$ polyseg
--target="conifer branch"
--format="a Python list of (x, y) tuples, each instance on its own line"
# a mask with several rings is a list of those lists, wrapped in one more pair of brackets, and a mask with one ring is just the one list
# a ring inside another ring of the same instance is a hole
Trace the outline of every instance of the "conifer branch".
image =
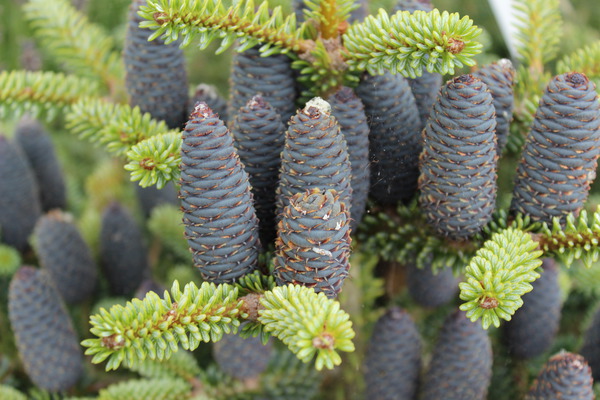
[(306, 20), (310, 20), (318, 26), (318, 31), (323, 39), (327, 40), (337, 38), (344, 29), (344, 25), (349, 18), (352, 11), (358, 8), (359, 4), (353, 0), (310, 0), (304, 2), (305, 7), (304, 12)]
[(143, 379), (133, 379), (113, 384), (106, 388), (101, 390), (98, 395), (98, 400), (117, 400), (121, 399), (136, 400), (183, 400), (192, 398), (192, 387), (185, 380), (174, 378), (163, 378)]
[(529, 1), (516, 2), (515, 5), (517, 11), (516, 16), (519, 22), (517, 27), (518, 31), (517, 38), (519, 43), (517, 47), (518, 53), (526, 65), (532, 66), (538, 72), (542, 72), (544, 64), (550, 61), (556, 56), (562, 32), (562, 20), (559, 9), (559, 0), (533, 0)]
[(413, 78), (421, 75), (423, 70), (445, 74), (454, 74), (455, 67), (470, 66), (476, 64), (472, 57), (481, 52), (482, 45), (474, 40), (481, 34), (481, 29), (474, 25), (472, 20), (467, 17), (460, 18), (457, 13), (440, 12), (436, 9), (430, 12), (416, 11), (412, 14), (407, 11), (398, 12), (391, 17), (381, 8), (378, 15), (367, 17), (364, 22), (352, 25), (343, 36), (343, 41), (347, 51), (348, 64), (355, 68), (374, 74), (380, 74), (387, 70)]
[(501, 319), (510, 320), (515, 311), (524, 304), (521, 297), (533, 288), (531, 283), (541, 275), (534, 270), (543, 263), (540, 259), (543, 252), (537, 249), (537, 243), (533, 241), (531, 235), (517, 229), (509, 228), (493, 235), (477, 252), (465, 269), (466, 281), (459, 284), (460, 290), (460, 298), (465, 301), (460, 307), (471, 321), (481, 320), (482, 325), (485, 330), (491, 325), (498, 327)]
[(564, 56), (557, 64), (557, 72), (560, 74), (573, 71), (576, 71), (584, 74), (590, 78), (595, 79), (600, 79), (600, 40), (593, 43), (580, 49), (569, 55)]
[(114, 50), (115, 46), (112, 38), (100, 27), (90, 22), (86, 16), (73, 7), (68, 0), (29, 0), (24, 6), (25, 15), (34, 29), (34, 33), (44, 49), (49, 50), (58, 62), (64, 65), (66, 69), (78, 75), (91, 79), (100, 79), (110, 90), (121, 90), (124, 73), (120, 54)]

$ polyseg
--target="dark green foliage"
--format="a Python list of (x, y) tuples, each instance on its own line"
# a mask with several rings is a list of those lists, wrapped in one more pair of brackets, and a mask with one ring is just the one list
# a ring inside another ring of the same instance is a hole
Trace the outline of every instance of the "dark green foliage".
[(595, 381), (600, 381), (600, 308), (597, 308), (594, 313), (592, 321), (585, 331), (584, 336), (583, 345), (580, 351), (580, 353), (590, 365), (592, 372)]
[(416, 103), (408, 82), (406, 78), (386, 72), (382, 75), (365, 75), (355, 91), (364, 104), (370, 131), (370, 145), (369, 149), (371, 165), (370, 196), (380, 204), (389, 205), (394, 205), (401, 201), (410, 199), (414, 194), (417, 187), (418, 169), (418, 157), (421, 150), (420, 138), (421, 124)]
[(552, 345), (559, 327), (561, 304), (561, 297), (558, 279), (558, 267), (553, 259), (545, 258), (542, 265), (541, 277), (532, 283), (533, 290), (523, 296), (523, 306), (517, 310), (511, 320), (504, 325), (504, 337), (510, 352), (515, 357), (522, 359), (530, 359), (540, 355)]
[(373, 329), (373, 333), (370, 339), (364, 363), (366, 390), (366, 399), (375, 400), (413, 400), (416, 394), (421, 364), (421, 340), (415, 324), (410, 315), (405, 311), (397, 307), (392, 307), (379, 319)]
[(283, 211), (278, 226), (278, 237), (276, 241), (276, 255), (274, 261), (275, 268), (274, 273), (278, 284), (282, 285), (290, 283), (311, 287), (317, 292), (323, 292), (330, 298), (335, 298), (341, 289), (350, 267), (349, 261), (350, 249), (349, 213), (335, 190), (330, 189), (323, 192), (319, 188), (314, 188), (309, 191), (292, 196)]
[(452, 268), (438, 268), (434, 273), (431, 264), (427, 263), (423, 268), (418, 268), (414, 262), (407, 265), (407, 284), (409, 293), (413, 300), (424, 307), (438, 307), (447, 303), (456, 297), (458, 290), (458, 285), (460, 278), (454, 275)]
[(464, 75), (453, 79), (444, 85), (433, 107), (431, 116), (423, 132), (424, 140), (423, 151), (420, 157), (419, 202), (428, 222), (438, 234), (443, 235), (455, 240), (464, 240), (476, 234), (491, 220), (496, 198), (496, 155), (494, 130), (496, 126), (492, 96), (483, 82), (471, 75)]
[(205, 103), (199, 103), (190, 117), (183, 133), (180, 192), (186, 236), (196, 265), (206, 280), (217, 283), (231, 282), (257, 268), (260, 243), (258, 233), (258, 220), (256, 216), (248, 176), (233, 145), (233, 137), (223, 123)]
[(427, 372), (424, 377), (422, 387), (422, 400), (485, 400), (491, 378), (492, 360), (492, 352), (490, 340), (486, 331), (482, 329), (481, 324), (470, 322), (463, 312), (456, 311), (446, 319), (438, 337)]
[(30, 118), (23, 118), (16, 127), (15, 134), (15, 140), (25, 154), (34, 173), (39, 190), (40, 200), (43, 212), (56, 208), (65, 208), (67, 204), (65, 183), (62, 171), (54, 150), (53, 144), (48, 134), (40, 123)]
[(332, 109), (332, 113), (337, 120), (347, 144), (352, 173), (351, 182), (352, 192), (351, 217), (352, 215), (351, 228), (353, 232), (360, 222), (364, 213), (369, 192), (370, 182), (369, 147), (369, 129), (363, 103), (356, 95), (352, 89), (347, 87), (343, 87), (328, 99)]
[(96, 285), (97, 279), (97, 268), (90, 249), (73, 221), (71, 216), (59, 210), (53, 210), (39, 219), (34, 230), (35, 250), (40, 263), (47, 271), (65, 302), (75, 304), (83, 301), (91, 296)]
[(320, 373), (310, 365), (302, 362), (286, 349), (281, 350), (276, 350), (265, 373), (261, 376), (261, 385), (265, 394), (265, 400), (308, 400), (313, 399), (318, 392), (324, 374)]
[(73, 386), (79, 379), (83, 371), (83, 359), (80, 346), (69, 316), (57, 290), (54, 286), (51, 279), (45, 271), (26, 266), (19, 269), (14, 275), (9, 288), (8, 301), (9, 316), (16, 343), (23, 366), (30, 379), (40, 388), (51, 391), (63, 391)]
[(152, 31), (138, 27), (143, 19), (137, 13), (140, 6), (146, 4), (146, 0), (133, 0), (129, 10), (128, 22), (123, 58), (126, 69), (125, 83), (130, 99), (130, 105), (140, 107), (141, 111), (150, 113), (154, 119), (165, 121), (170, 128), (180, 128), (185, 121), (185, 114), (187, 110), (188, 96), (187, 78), (184, 55), (177, 42), (166, 45), (159, 39), (147, 41)]
[(547, 400), (551, 399), (572, 400), (592, 400), (595, 398), (592, 387), (593, 381), (590, 367), (582, 356), (573, 353), (563, 352), (550, 358), (544, 366), (525, 397), (525, 400)]
[(192, 113), (197, 103), (202, 102), (206, 103), (218, 116), (222, 121), (227, 122), (228, 120), (227, 105), (227, 101), (220, 96), (215, 86), (210, 84), (201, 83), (196, 86), (194, 93), (188, 106), (188, 115)]
[(190, 399), (192, 394), (191, 389), (191, 385), (182, 379), (166, 378), (159, 379), (148, 379), (130, 380), (111, 385), (107, 388), (103, 389), (99, 392), (97, 400), (183, 400)]
[(594, 84), (585, 75), (578, 73), (566, 73), (553, 78), (548, 85), (540, 101), (530, 133), (527, 137), (526, 142), (517, 171), (511, 206), (512, 211), (529, 215), (535, 221), (552, 222), (552, 217), (560, 217), (563, 221), (568, 213), (579, 213), (587, 198), (591, 183), (595, 174), (599, 154), (600, 128), (600, 106)]
[(258, 47), (253, 47), (241, 53), (235, 53), (232, 62), (232, 68), (230, 76), (230, 92), (227, 115), (229, 119), (233, 118), (239, 109), (245, 105), (255, 95), (259, 94), (280, 114), (282, 121), (286, 122), (295, 113), (296, 85), (290, 58), (282, 54), (261, 57)]
[(25, 250), (28, 246), (28, 237), (33, 230), (36, 222), (41, 213), (41, 207), (39, 199), (39, 190), (30, 166), (25, 156), (19, 148), (4, 136), (0, 135), (0, 237), (3, 242), (21, 251)]
[(178, 206), (179, 204), (177, 190), (172, 181), (171, 181), (166, 184), (164, 188), (160, 189), (153, 185), (154, 186), (143, 187), (136, 183), (134, 184), (139, 202), (144, 215), (148, 218), (151, 214), (153, 209), (158, 206), (164, 204), (170, 204)]
[(141, 283), (148, 272), (148, 265), (147, 250), (143, 241), (142, 232), (130, 212), (123, 206), (115, 200), (103, 210), (100, 237), (100, 262), (112, 294), (117, 295), (131, 296)]
[(281, 154), (281, 166), (277, 198), (278, 213), (282, 212), (284, 208), (289, 202), (289, 198), (298, 193), (303, 193), (311, 188), (336, 189), (340, 199), (350, 211), (352, 195), (351, 180), (351, 166), (348, 153), (347, 145), (336, 119), (332, 115), (328, 104), (319, 98), (315, 98), (307, 103), (305, 108), (299, 110), (290, 121), (286, 136), (284, 149)]
[(500, 155), (508, 140), (510, 122), (512, 121), (513, 108), (514, 104), (513, 88), (516, 72), (509, 59), (502, 59), (486, 66), (484, 66), (471, 74), (480, 79), (486, 84), (492, 95), (494, 107), (496, 112), (496, 130), (497, 152)]
[(213, 356), (221, 369), (231, 376), (238, 379), (248, 379), (258, 377), (267, 367), (272, 354), (272, 345), (270, 341), (265, 345), (261, 344), (261, 339), (257, 337), (243, 338), (236, 334), (224, 335), (221, 340), (213, 345)]
[(254, 199), (254, 204), (259, 222), (261, 241), (265, 245), (272, 242), (276, 235), (276, 190), (278, 185), (281, 160), (280, 154), (284, 146), (286, 129), (279, 115), (262, 96), (258, 95), (251, 98), (246, 105), (238, 110), (231, 125), (231, 131), (235, 139), (234, 143), (240, 158), (249, 177)]

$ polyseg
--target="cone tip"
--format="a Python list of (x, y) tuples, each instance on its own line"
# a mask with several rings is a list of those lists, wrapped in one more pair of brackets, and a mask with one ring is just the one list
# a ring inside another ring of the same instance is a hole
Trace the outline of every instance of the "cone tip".
[(331, 113), (331, 107), (329, 103), (325, 100), (320, 97), (314, 97), (314, 98), (308, 101), (304, 109), (306, 111), (308, 111), (312, 108), (316, 109), (321, 113), (328, 115)]

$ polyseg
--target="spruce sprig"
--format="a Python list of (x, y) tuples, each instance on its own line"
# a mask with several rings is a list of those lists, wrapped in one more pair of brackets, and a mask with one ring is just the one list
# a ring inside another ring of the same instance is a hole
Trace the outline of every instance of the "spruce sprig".
[(168, 181), (174, 180), (178, 180), (180, 172), (179, 167), (181, 160), (180, 150), (182, 141), (180, 132), (173, 131), (144, 139), (135, 145), (127, 152), (127, 156), (130, 161), (124, 168), (131, 172), (131, 181), (139, 181), (140, 186), (144, 187), (155, 185), (160, 189), (164, 187)]
[(363, 23), (353, 24), (343, 36), (343, 41), (347, 51), (348, 64), (353, 67), (374, 74), (381, 74), (385, 70), (401, 74), (406, 77), (414, 78), (421, 75), (423, 70), (445, 74), (454, 74), (455, 67), (470, 66), (476, 64), (472, 57), (481, 52), (482, 45), (475, 40), (482, 31), (467, 17), (462, 18), (456, 13), (440, 12), (436, 9), (430, 12), (416, 11), (412, 14), (407, 11), (398, 12), (390, 17), (385, 10), (380, 9), (378, 15), (367, 17)]
[(557, 68), (557, 73), (564, 73), (574, 71), (580, 72), (593, 79), (600, 79), (600, 41), (596, 41), (568, 55), (565, 55), (562, 59), (558, 61)]
[(482, 325), (485, 330), (491, 325), (498, 327), (501, 319), (510, 320), (515, 311), (524, 304), (521, 297), (533, 289), (531, 283), (541, 275), (534, 270), (542, 264), (540, 258), (543, 252), (537, 249), (538, 244), (532, 239), (531, 235), (517, 229), (509, 228), (492, 235), (477, 252), (465, 269), (465, 275), (466, 281), (459, 284), (460, 292), (460, 298), (465, 301), (460, 307), (471, 321), (481, 320)]

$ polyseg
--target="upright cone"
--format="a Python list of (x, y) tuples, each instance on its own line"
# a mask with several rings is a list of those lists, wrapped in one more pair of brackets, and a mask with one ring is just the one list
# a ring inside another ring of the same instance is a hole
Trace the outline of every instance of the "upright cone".
[(590, 368), (584, 358), (580, 355), (572, 353), (564, 352), (551, 357), (544, 366), (525, 397), (525, 400), (547, 400), (551, 399), (572, 400), (592, 400), (595, 398), (593, 390), (593, 381)]

